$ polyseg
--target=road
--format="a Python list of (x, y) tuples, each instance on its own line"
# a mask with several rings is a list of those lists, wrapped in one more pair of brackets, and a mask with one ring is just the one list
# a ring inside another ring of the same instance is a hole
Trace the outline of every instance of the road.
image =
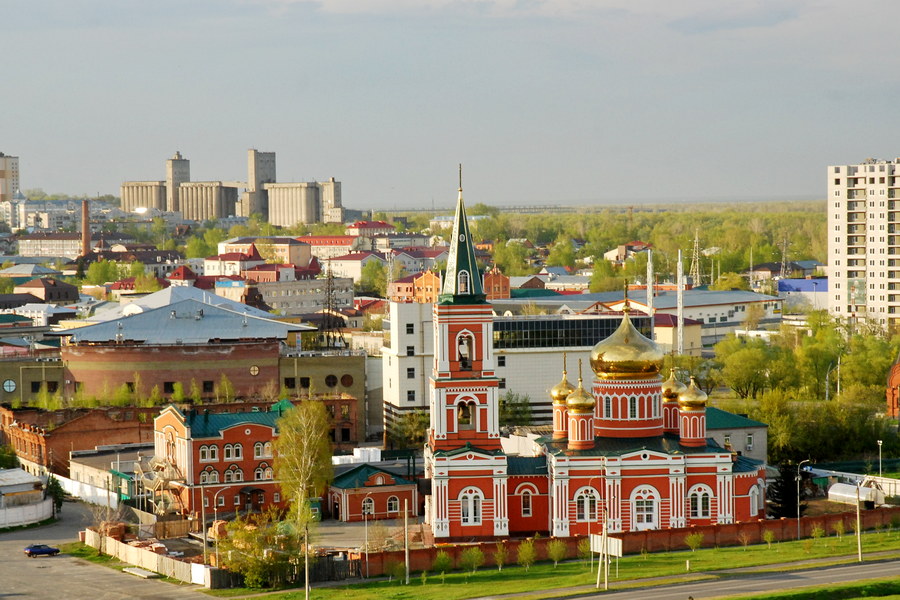
[(44, 543), (55, 545), (78, 540), (78, 532), (91, 522), (90, 512), (83, 504), (66, 502), (63, 506), (61, 520), (51, 525), (0, 534), (0, 598), (44, 598), (106, 600), (122, 600), (131, 598), (164, 600), (188, 598), (196, 600), (208, 597), (200, 592), (200, 586), (180, 586), (157, 580), (146, 580), (106, 567), (64, 555), (29, 559), (24, 555), (23, 548), (32, 543)]
[(669, 585), (629, 590), (601, 592), (596, 594), (588, 593), (578, 597), (587, 598), (626, 600), (685, 600), (691, 597), (695, 600), (715, 598), (727, 598), (732, 596), (784, 590), (811, 586), (846, 583), (865, 579), (894, 577), (900, 577), (900, 560), (887, 561), (811, 569), (803, 571), (735, 575), (719, 580)]

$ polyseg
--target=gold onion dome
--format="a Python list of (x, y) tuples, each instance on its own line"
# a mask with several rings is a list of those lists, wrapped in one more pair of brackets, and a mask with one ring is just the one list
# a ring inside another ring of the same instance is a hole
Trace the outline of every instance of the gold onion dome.
[(595, 345), (591, 352), (590, 363), (595, 374), (602, 379), (624, 379), (645, 377), (658, 374), (665, 354), (656, 343), (642, 335), (633, 325), (628, 316), (629, 307), (625, 306), (622, 322), (615, 332)]
[(675, 377), (675, 370), (674, 368), (670, 370), (670, 376), (661, 386), (661, 390), (663, 398), (663, 402), (667, 402), (669, 403), (678, 401), (678, 396), (687, 390), (687, 386)]
[(566, 402), (568, 412), (573, 413), (592, 413), (594, 409), (594, 398), (592, 394), (583, 387), (583, 381), (581, 375), (581, 362), (579, 359), (579, 375), (577, 388), (568, 395)]
[(697, 387), (694, 377), (691, 377), (690, 385), (679, 395), (678, 400), (679, 407), (688, 410), (698, 410), (706, 407), (708, 396), (704, 391)]
[(553, 404), (558, 405), (565, 405), (568, 397), (575, 389), (567, 379), (567, 371), (565, 367), (565, 355), (564, 358), (564, 368), (562, 372), (562, 380), (550, 389), (550, 394)]

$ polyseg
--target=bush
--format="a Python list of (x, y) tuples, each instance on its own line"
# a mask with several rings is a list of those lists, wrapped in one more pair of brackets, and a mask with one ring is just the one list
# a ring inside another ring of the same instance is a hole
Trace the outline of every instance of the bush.
[(692, 551), (695, 551), (702, 546), (704, 538), (704, 534), (701, 532), (695, 532), (685, 536), (684, 541)]
[(476, 546), (472, 546), (463, 551), (460, 557), (460, 566), (464, 571), (474, 573), (478, 568), (484, 564), (485, 560), (484, 554), (480, 547)]
[(770, 550), (772, 542), (775, 540), (775, 533), (771, 530), (766, 530), (763, 534), (763, 539), (767, 544), (767, 545)]
[(841, 539), (845, 531), (845, 526), (842, 519), (837, 521), (832, 525), (832, 529), (836, 535)]
[(740, 542), (744, 547), (745, 551), (750, 541), (750, 536), (746, 531), (742, 530), (737, 537)]
[(493, 553), (493, 558), (496, 565), (497, 565), (498, 571), (502, 571), (502, 569), (508, 557), (508, 549), (505, 543), (499, 540), (496, 544), (495, 549)]
[(452, 559), (448, 553), (442, 550), (436, 554), (436, 555), (432, 565), (432, 571), (440, 574), (442, 583), (444, 582), (445, 573), (453, 568), (453, 563)]
[(402, 562), (393, 562), (388, 564), (386, 570), (389, 576), (389, 579), (396, 579), (398, 583), (405, 583), (406, 565)]
[(536, 560), (536, 551), (533, 539), (522, 541), (519, 545), (517, 553), (517, 563), (527, 572)]
[(590, 539), (586, 537), (578, 541), (577, 550), (578, 556), (583, 562), (587, 562), (590, 558), (591, 554)]
[(554, 568), (556, 568), (559, 562), (565, 558), (567, 553), (567, 546), (562, 540), (554, 539), (547, 544), (547, 550), (548, 556), (554, 563)]
[(814, 539), (818, 539), (824, 536), (825, 531), (821, 526), (815, 525), (811, 532), (811, 537)]

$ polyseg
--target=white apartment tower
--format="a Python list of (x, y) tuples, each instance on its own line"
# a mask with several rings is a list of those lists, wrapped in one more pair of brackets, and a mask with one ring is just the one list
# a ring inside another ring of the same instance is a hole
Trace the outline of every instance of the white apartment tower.
[(19, 172), (19, 158), (6, 155), (0, 151), (0, 202), (7, 202), (12, 200), (14, 195), (20, 189)]
[(828, 166), (828, 228), (829, 310), (832, 315), (854, 322), (870, 321), (891, 329), (897, 329), (900, 324), (900, 157), (891, 161), (868, 159), (857, 165)]

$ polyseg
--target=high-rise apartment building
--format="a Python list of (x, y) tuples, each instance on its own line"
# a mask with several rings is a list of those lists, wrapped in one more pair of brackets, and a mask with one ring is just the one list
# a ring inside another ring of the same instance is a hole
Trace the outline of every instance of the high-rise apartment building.
[(0, 202), (12, 201), (14, 194), (18, 191), (20, 186), (19, 175), (19, 158), (6, 155), (0, 151)]
[(900, 157), (891, 161), (868, 159), (857, 165), (828, 166), (828, 239), (829, 297), (828, 308), (832, 315), (855, 322), (870, 321), (891, 329), (897, 329), (900, 324)]

